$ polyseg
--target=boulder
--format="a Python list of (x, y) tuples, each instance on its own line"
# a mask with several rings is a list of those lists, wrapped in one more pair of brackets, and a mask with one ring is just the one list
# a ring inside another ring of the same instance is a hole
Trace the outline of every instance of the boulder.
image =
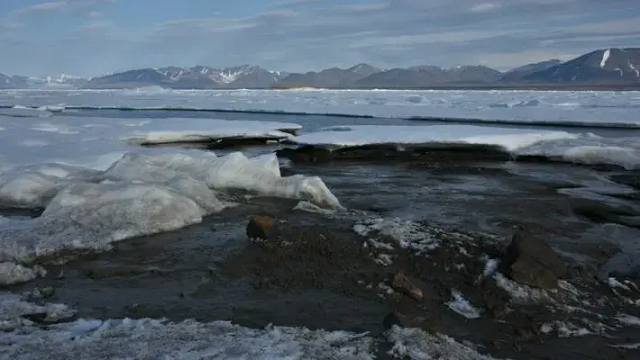
[(411, 282), (407, 276), (400, 270), (393, 278), (392, 286), (395, 290), (404, 294), (416, 300), (422, 300), (423, 296), (422, 290)]
[(544, 241), (536, 238), (528, 231), (524, 229), (518, 229), (513, 235), (511, 243), (507, 248), (501, 262), (501, 271), (509, 278), (521, 284), (543, 289), (552, 289), (558, 287), (558, 280), (562, 278), (566, 273), (566, 269), (557, 253), (553, 250), (551, 246)]
[(274, 223), (273, 219), (269, 217), (265, 216), (254, 216), (249, 222), (246, 229), (246, 233), (249, 239), (259, 239), (266, 240), (271, 236)]

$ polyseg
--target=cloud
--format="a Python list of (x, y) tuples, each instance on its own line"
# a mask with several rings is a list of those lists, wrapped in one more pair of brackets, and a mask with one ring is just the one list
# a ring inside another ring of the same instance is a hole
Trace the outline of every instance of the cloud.
[[(236, 12), (212, 5), (207, 12), (185, 10), (179, 18), (163, 12), (161, 17), (132, 2), (121, 2), (122, 6), (132, 6), (130, 12), (112, 20), (99, 6), (115, 0), (67, 0), (53, 2), (67, 4), (65, 8), (50, 7), (49, 11), (62, 11), (63, 16), (83, 15), (74, 26), (65, 30), (62, 36), (52, 40), (44, 26), (34, 30), (22, 29), (22, 46), (0, 41), (0, 53), (21, 53), (20, 59), (0, 57), (0, 72), (51, 73), (62, 71), (79, 75), (109, 72), (145, 67), (202, 65), (227, 66), (252, 63), (275, 70), (298, 71), (316, 70), (333, 66), (345, 67), (365, 61), (381, 67), (424, 65), (452, 66), (466, 64), (484, 64), (503, 69), (549, 58), (567, 58), (600, 48), (614, 46), (630, 46), (640, 43), (640, 6), (636, 0), (611, 0), (607, 2), (592, 0), (385, 0), (372, 1), (350, 0), (273, 0), (259, 13), (244, 9)], [(145, 18), (131, 15), (142, 11)], [(66, 18), (60, 16), (56, 21), (64, 22)]]
[(486, 12), (494, 10), (500, 7), (500, 5), (499, 4), (491, 3), (482, 3), (474, 5), (469, 9), (472, 12)]
[(61, 1), (53, 1), (35, 4), (18, 10), (17, 13), (19, 14), (23, 14), (31, 12), (42, 12), (55, 11), (60, 10), (66, 8), (70, 5), (70, 1), (63, 0)]
[(13, 12), (13, 15), (24, 15), (32, 13), (43, 13), (61, 11), (79, 9), (107, 3), (116, 3), (121, 0), (56, 0), (52, 1), (41, 2), (21, 8)]

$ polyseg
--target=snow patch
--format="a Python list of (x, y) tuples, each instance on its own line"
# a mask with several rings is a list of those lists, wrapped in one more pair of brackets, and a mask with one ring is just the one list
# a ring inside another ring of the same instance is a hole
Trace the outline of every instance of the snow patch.
[(563, 338), (574, 337), (578, 337), (593, 334), (589, 329), (579, 327), (573, 324), (566, 322), (558, 321), (554, 321), (554, 322), (543, 324), (539, 330), (543, 333), (548, 334), (554, 331), (556, 331), (559, 337)]
[(406, 358), (418, 360), (445, 359), (468, 360), (491, 360), (495, 358), (486, 355), (480, 354), (477, 350), (470, 346), (456, 342), (453, 338), (443, 335), (433, 335), (418, 329), (406, 328), (401, 328), (395, 325), (385, 334), (388, 341), (394, 344), (388, 354), (396, 358)]
[(11, 262), (0, 262), (0, 286), (12, 285), (27, 282), (33, 280), (39, 276), (43, 276), (47, 273), (45, 270), (39, 267), (29, 268), (22, 265)]
[(626, 325), (640, 326), (640, 318), (633, 316), (625, 314), (619, 314), (617, 315), (616, 315), (615, 319), (619, 322)]
[(431, 231), (420, 224), (410, 221), (405, 221), (398, 219), (369, 219), (353, 226), (353, 230), (359, 235), (365, 237), (371, 237), (372, 233), (379, 236), (388, 237), (395, 241), (399, 247), (412, 249), (420, 253), (424, 253), (432, 250), (438, 247), (440, 242), (437, 237), (438, 231), (431, 229)]
[(475, 319), (480, 317), (480, 310), (479, 310), (469, 303), (469, 301), (464, 298), (460, 292), (456, 290), (452, 290), (452, 300), (446, 304), (451, 310), (469, 319)]
[(601, 62), (600, 63), (600, 67), (603, 68), (605, 67), (607, 62), (610, 57), (611, 53), (611, 49), (608, 49), (604, 51)]
[(124, 319), (120, 320), (83, 320), (41, 328), (24, 326), (18, 331), (3, 334), (0, 350), (6, 357), (17, 360), (49, 358), (65, 358), (72, 354), (74, 359), (96, 359), (100, 358), (119, 359), (159, 358), (222, 359), (235, 358), (260, 359), (349, 359), (358, 360), (373, 359), (372, 351), (373, 339), (360, 335), (342, 331), (329, 332), (321, 330), (313, 331), (303, 328), (278, 327), (270, 326), (264, 329), (253, 329), (245, 328), (226, 322), (199, 323), (194, 321), (187, 321), (172, 323), (161, 320), (145, 319), (136, 320)]
[(354, 125), (352, 126), (340, 126), (340, 131), (333, 131), (331, 127), (319, 132), (304, 134), (293, 139), (297, 144), (323, 146), (350, 147), (377, 144), (449, 145), (492, 145), (500, 147), (508, 151), (514, 151), (540, 142), (563, 139), (573, 139), (579, 135), (561, 131), (534, 131), (527, 129), (484, 127), (467, 125), (442, 125), (418, 126), (388, 125), (384, 126), (366, 125)]

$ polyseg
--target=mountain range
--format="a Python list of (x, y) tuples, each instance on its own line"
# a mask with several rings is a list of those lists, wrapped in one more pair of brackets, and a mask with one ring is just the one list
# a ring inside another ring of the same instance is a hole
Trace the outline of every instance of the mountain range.
[(65, 75), (41, 78), (0, 75), (0, 89), (23, 88), (72, 88), (105, 89), (132, 88), (148, 86), (158, 86), (177, 89), (231, 89), (252, 88), (256, 89), (309, 87), (320, 88), (387, 88), (391, 89), (408, 88), (480, 88), (529, 86), (544, 85), (562, 87), (574, 87), (608, 85), (613, 86), (640, 87), (640, 48), (613, 48), (596, 50), (565, 62), (555, 59), (529, 64), (504, 72), (482, 66), (460, 66), (446, 69), (434, 66), (419, 66), (406, 68), (380, 69), (368, 64), (358, 64), (347, 69), (331, 68), (317, 72), (293, 73), (269, 71), (254, 65), (246, 65), (222, 69), (204, 66), (151, 68), (131, 70), (88, 79)]

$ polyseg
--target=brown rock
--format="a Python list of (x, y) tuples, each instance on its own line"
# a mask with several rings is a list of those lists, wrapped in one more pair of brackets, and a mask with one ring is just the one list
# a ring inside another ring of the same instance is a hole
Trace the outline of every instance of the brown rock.
[(249, 222), (247, 226), (246, 231), (247, 236), (251, 239), (268, 239), (271, 233), (274, 223), (273, 219), (269, 217), (265, 216), (254, 216)]
[(550, 245), (543, 241), (535, 238), (531, 233), (524, 229), (520, 229), (512, 236), (512, 241), (506, 250), (501, 263), (501, 271), (509, 278), (521, 284), (543, 289), (550, 289), (558, 287), (558, 280), (562, 278), (566, 272), (564, 265), (557, 254)]
[(422, 300), (423, 296), (422, 290), (418, 287), (414, 285), (402, 271), (399, 271), (394, 277), (393, 281), (392, 286), (395, 290), (400, 292), (416, 300)]

